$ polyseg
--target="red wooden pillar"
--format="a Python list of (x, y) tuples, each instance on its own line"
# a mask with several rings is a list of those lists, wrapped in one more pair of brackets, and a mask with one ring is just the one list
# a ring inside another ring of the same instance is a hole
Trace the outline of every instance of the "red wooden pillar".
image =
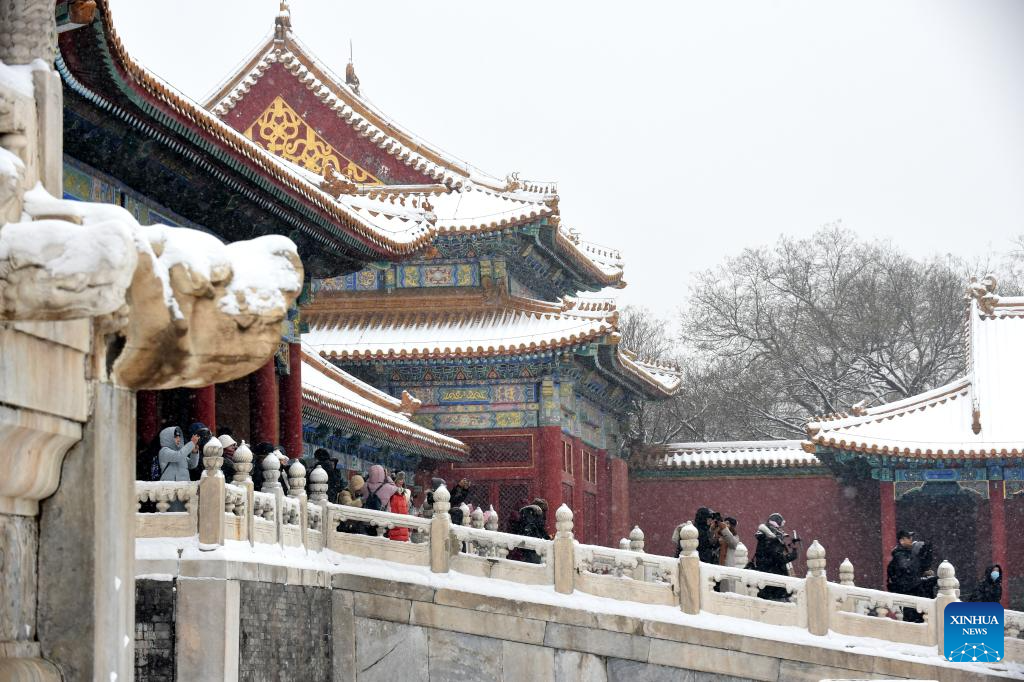
[(268, 442), (275, 445), (279, 443), (279, 399), (275, 366), (275, 362), (272, 357), (268, 362), (249, 377), (250, 407), (250, 431), (253, 443)]
[(216, 389), (214, 384), (195, 390), (195, 412), (196, 420), (206, 425), (212, 433), (216, 434)]
[[(547, 517), (547, 532), (553, 536), (555, 531), (555, 512), (563, 501), (561, 489), (562, 473), (562, 448), (561, 427), (556, 425), (540, 427), (539, 432), (537, 460), (538, 489), (533, 493), (542, 497), (548, 502), (549, 510)], [(571, 500), (566, 501), (571, 504)]]
[(587, 530), (589, 522), (586, 518), (584, 499), (585, 460), (584, 453), (585, 447), (581, 439), (574, 437), (573, 442), (572, 485), (572, 500), (563, 500), (572, 510), (574, 514), (574, 532), (576, 537), (586, 544), (594, 544), (597, 540), (588, 536)]
[(297, 343), (289, 343), (289, 361), (290, 371), (289, 375), (281, 377), (280, 387), (281, 435), (281, 443), (284, 447), (289, 457), (294, 459), (302, 457), (302, 387), (301, 376), (301, 346)]
[(630, 529), (630, 508), (628, 474), (628, 467), (625, 461), (617, 457), (610, 457), (609, 466), (609, 480), (611, 519), (611, 546), (617, 547), (619, 539), (628, 537)]
[(596, 525), (598, 537), (593, 540), (593, 544), (609, 546), (618, 546), (612, 544), (610, 537), (609, 513), (610, 509), (608, 502), (610, 498), (608, 483), (608, 456), (605, 450), (597, 452), (596, 475), (597, 512), (598, 516)]
[(885, 589), (886, 571), (890, 558), (891, 550), (896, 544), (895, 490), (893, 482), (883, 481), (880, 484), (880, 523), (881, 535), (882, 589)]
[(157, 391), (141, 390), (137, 392), (137, 436), (142, 444), (149, 445), (157, 436), (160, 429), (160, 422), (158, 396)]
[(1001, 602), (1005, 608), (1009, 602), (1009, 582), (1007, 556), (1007, 541), (1005, 523), (1005, 504), (1004, 485), (1002, 481), (989, 481), (990, 528), (991, 532), (991, 563), (1000, 565), (1002, 569), (1002, 593)]

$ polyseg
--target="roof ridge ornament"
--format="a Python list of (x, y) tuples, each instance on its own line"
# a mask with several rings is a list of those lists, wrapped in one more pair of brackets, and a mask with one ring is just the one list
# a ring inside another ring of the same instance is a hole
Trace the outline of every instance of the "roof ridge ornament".
[(983, 313), (991, 315), (994, 311), (995, 306), (999, 303), (1000, 298), (996, 293), (998, 283), (996, 277), (991, 273), (986, 275), (979, 281), (976, 276), (971, 276), (967, 288), (967, 300), (974, 299)]
[(279, 11), (275, 19), (274, 43), (282, 43), (291, 35), (291, 18), (290, 9), (288, 4), (288, 0), (280, 0)]
[(359, 90), (360, 82), (354, 67), (354, 53), (353, 42), (350, 38), (350, 58), (346, 66), (345, 77), (346, 84), (350, 87), (356, 95), (360, 94)]

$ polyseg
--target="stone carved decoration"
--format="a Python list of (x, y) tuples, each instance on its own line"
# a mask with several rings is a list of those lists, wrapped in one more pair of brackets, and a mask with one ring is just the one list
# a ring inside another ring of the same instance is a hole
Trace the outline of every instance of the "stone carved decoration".
[(235, 472), (233, 476), (233, 482), (239, 484), (251, 482), (251, 473), (253, 466), (253, 455), (245, 440), (242, 440), (240, 445), (237, 447), (233, 457)]
[(450, 493), (445, 485), (443, 484), (436, 489), (433, 496), (434, 502), (434, 515), (448, 515), (450, 508)]
[(555, 515), (556, 521), (556, 537), (572, 537), (573, 525), (573, 512), (564, 502), (556, 511)]
[(219, 473), (223, 464), (223, 447), (217, 438), (210, 438), (203, 447), (203, 455), (204, 475), (213, 476)]
[(272, 452), (265, 457), (261, 463), (261, 467), (263, 475), (263, 482), (261, 492), (265, 492), (272, 493), (276, 490), (282, 489), (280, 481), (280, 469), (281, 465), (276, 452)]
[(681, 556), (695, 556), (697, 551), (698, 541), (698, 530), (693, 526), (692, 522), (687, 521), (684, 525), (680, 532), (680, 536)]
[[(28, 66), (0, 66), (0, 202), (0, 320), (65, 320), (95, 318), (110, 347), (124, 346), (116, 356), (96, 364), (103, 368), (112, 365), (112, 379), (121, 387), (159, 389), (202, 386), (246, 376), (264, 363), (278, 345), (282, 321), (301, 290), (303, 271), (295, 245), (286, 237), (272, 236), (226, 245), (210, 235), (185, 228), (143, 227), (122, 207), (56, 199), (50, 193), (60, 191), (59, 166), (62, 131), (52, 109), (60, 110), (59, 78), (49, 67), (39, 60)], [(15, 12), (22, 2), (0, 3), (0, 12)], [(53, 22), (53, 7), (43, 5), (43, 11)]]
[(620, 538), (618, 545), (619, 550), (630, 550), (630, 542), (628, 538)]
[(854, 568), (852, 563), (848, 558), (844, 558), (843, 562), (840, 564), (839, 571), (840, 584), (846, 586), (854, 586)]
[(815, 539), (806, 552), (806, 558), (808, 569), (808, 575), (816, 577), (824, 577), (826, 565), (826, 552), (822, 545)]
[(734, 560), (733, 567), (738, 568), (745, 568), (748, 562), (748, 550), (744, 543), (739, 542), (734, 551)]
[(3, 0), (0, 4), (0, 25), (3, 29), (0, 33), (0, 61), (9, 64), (26, 64), (35, 59), (42, 59), (51, 64), (56, 54), (56, 35), (55, 16), (53, 3), (39, 2), (35, 0)]
[(499, 518), (497, 512), (494, 510), (493, 505), (490, 505), (488, 510), (484, 515), (484, 529), (491, 531), (497, 531), (499, 527)]
[(327, 501), (327, 495), (329, 476), (319, 463), (310, 474), (309, 477), (311, 493), (308, 499), (312, 502), (316, 502)]
[(630, 550), (640, 552), (644, 552), (645, 542), (645, 536), (643, 532), (638, 526), (634, 526), (629, 536), (630, 544)]
[(289, 487), (288, 493), (289, 497), (299, 497), (304, 492), (306, 481), (306, 470), (299, 460), (295, 459), (289, 466), (287, 471), (288, 475)]

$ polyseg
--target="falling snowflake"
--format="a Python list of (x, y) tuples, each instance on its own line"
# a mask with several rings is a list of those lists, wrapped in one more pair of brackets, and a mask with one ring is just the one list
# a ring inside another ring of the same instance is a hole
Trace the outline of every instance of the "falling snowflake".
[(997, 662), (1001, 660), (1001, 656), (999, 652), (983, 644), (965, 644), (949, 652), (946, 657), (949, 661), (958, 662)]

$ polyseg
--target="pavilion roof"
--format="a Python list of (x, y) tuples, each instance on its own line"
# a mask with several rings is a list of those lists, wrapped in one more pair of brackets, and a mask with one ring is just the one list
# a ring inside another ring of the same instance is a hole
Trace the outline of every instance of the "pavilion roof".
[(62, 74), (69, 87), (110, 113), (134, 124), (141, 134), (151, 137), (181, 153), (189, 153), (189, 145), (200, 147), (205, 162), (198, 163), (204, 170), (215, 174), (223, 172), (216, 166), (226, 162), (266, 193), (278, 194), (276, 210), (292, 210), (301, 213), (300, 229), (319, 231), (336, 240), (341, 239), (364, 260), (398, 258), (418, 250), (434, 236), (434, 229), (424, 216), (403, 216), (397, 221), (388, 210), (362, 214), (337, 201), (321, 187), (323, 179), (303, 174), (226, 124), (139, 64), (126, 51), (113, 25), (108, 3), (100, 1), (94, 22), (89, 26), (61, 34)]
[(467, 446), (458, 440), (435, 432), (416, 423), (410, 417), (419, 406), (419, 401), (406, 393), (401, 400), (394, 398), (347, 373), (322, 358), (305, 344), (302, 349), (302, 395), (304, 411), (318, 421), (345, 426), (355, 432), (380, 440), (405, 451), (435, 459), (461, 461), (468, 451)]
[(1024, 422), (1021, 418), (1021, 388), (1024, 384), (1024, 361), (1020, 352), (1024, 345), (1024, 297), (997, 297), (992, 283), (988, 291), (973, 284), (967, 317), (968, 367), (966, 375), (945, 385), (912, 397), (879, 406), (818, 418), (807, 424), (808, 449), (819, 448), (920, 459), (981, 459), (992, 457), (1024, 455)]
[[(289, 10), (285, 7), (278, 16), (275, 31), (250, 55), (249, 59), (208, 98), (205, 105), (220, 118), (239, 129), (252, 125), (253, 112), (238, 113), (250, 100), (262, 103), (270, 96), (260, 84), (263, 80), (274, 81), (272, 88), (281, 88), (282, 67), (312, 99), (310, 103), (323, 126), (346, 127), (362, 140), (363, 149), (352, 157), (364, 157), (371, 149), (394, 168), (384, 181), (356, 165), (359, 178), (339, 192), (331, 192), (338, 203), (353, 210), (360, 217), (377, 219), (376, 212), (399, 213), (404, 219), (430, 223), (436, 234), (473, 234), (501, 230), (542, 221), (553, 228), (552, 249), (596, 287), (623, 286), (623, 264), (618, 251), (586, 242), (574, 231), (562, 226), (555, 183), (520, 180), (515, 173), (503, 179), (488, 174), (434, 146), (401, 127), (360, 93), (358, 84), (351, 84), (315, 58), (291, 31)], [(425, 207), (422, 201), (408, 201), (413, 197), (427, 197), (429, 206)]]
[(490, 297), (488, 293), (427, 296), (421, 294), (403, 295), (396, 292), (388, 295), (386, 305), (377, 305), (377, 299), (366, 296), (348, 297), (348, 302), (358, 302), (359, 308), (346, 308), (334, 297), (326, 307), (311, 306), (303, 312), (309, 329), (303, 336), (303, 342), (326, 358), (344, 361), (388, 361), (441, 360), (463, 358), (496, 358), (577, 350), (588, 344), (598, 344), (612, 357), (618, 381), (627, 383), (655, 398), (672, 396), (681, 386), (681, 378), (675, 369), (638, 361), (633, 354), (618, 345), (618, 312), (611, 301), (574, 298), (552, 303), (505, 295)]

